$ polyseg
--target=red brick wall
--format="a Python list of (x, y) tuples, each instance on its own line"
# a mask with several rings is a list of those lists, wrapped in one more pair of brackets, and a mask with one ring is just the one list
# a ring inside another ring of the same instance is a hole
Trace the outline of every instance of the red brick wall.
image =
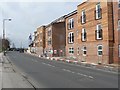
[[(97, 2), (86, 2), (82, 4), (77, 7), (78, 13), (78, 29), (80, 33), (79, 32), (78, 41), (80, 46), (81, 54), (79, 56), (80, 60), (86, 59), (85, 60), (85, 61), (93, 63), (98, 63), (100, 60), (103, 64), (107, 64), (112, 62), (113, 58), (113, 51), (111, 50), (114, 50), (110, 48), (113, 44), (113, 36), (112, 19), (112, 3), (102, 2), (101, 1), (102, 15), (102, 19), (96, 20), (95, 19), (95, 13), (94, 13)], [(103, 39), (101, 40), (97, 40), (95, 39), (95, 35), (96, 25), (98, 24), (101, 23), (103, 32)], [(82, 42), (81, 40), (81, 36), (82, 28), (84, 27), (86, 28), (87, 36), (87, 40), (86, 42)], [(85, 24), (81, 24), (80, 19), (81, 13), (83, 9), (85, 10), (86, 14), (86, 22)], [(102, 56), (98, 56), (97, 53), (97, 45), (103, 45), (103, 54)], [(82, 50), (81, 50), (83, 46), (86, 46), (87, 48), (87, 56), (83, 56), (82, 54)]]
[[(66, 56), (68, 57), (72, 56), (73, 57), (77, 57), (77, 49), (78, 45), (77, 38), (77, 29), (78, 31), (77, 25), (77, 21), (78, 23), (77, 18), (77, 13), (74, 14), (66, 18)], [(74, 43), (73, 44), (69, 44), (68, 41), (68, 36), (69, 32), (73, 32), (74, 34)], [(73, 18), (74, 20), (74, 28), (69, 30), (68, 29), (68, 20), (70, 19)], [(69, 54), (69, 48), (70, 48), (73, 47), (74, 49), (74, 54)]]
[[(118, 9), (118, 3), (116, 2), (113, 3), (113, 7), (114, 13), (113, 11), (114, 15), (113, 13), (114, 17), (114, 55), (113, 53), (114, 57), (114, 63), (118, 63), (118, 60), (120, 63), (120, 57), (118, 57), (118, 51), (119, 53), (118, 49), (119, 51), (118, 46), (118, 44), (120, 44), (120, 30), (118, 30), (118, 19), (120, 19), (120, 9)], [(119, 43), (118, 42), (119, 40)]]

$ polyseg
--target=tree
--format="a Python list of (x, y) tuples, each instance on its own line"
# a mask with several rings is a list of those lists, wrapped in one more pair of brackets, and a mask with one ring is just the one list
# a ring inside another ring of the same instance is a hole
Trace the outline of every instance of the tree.
[(2, 39), (3, 50), (8, 50), (6, 49), (10, 48), (10, 43), (9, 39)]

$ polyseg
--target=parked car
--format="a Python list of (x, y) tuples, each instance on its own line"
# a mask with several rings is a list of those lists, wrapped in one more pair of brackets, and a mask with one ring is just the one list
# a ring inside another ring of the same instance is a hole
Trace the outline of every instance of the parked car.
[(20, 53), (24, 53), (24, 49), (20, 49), (19, 51)]

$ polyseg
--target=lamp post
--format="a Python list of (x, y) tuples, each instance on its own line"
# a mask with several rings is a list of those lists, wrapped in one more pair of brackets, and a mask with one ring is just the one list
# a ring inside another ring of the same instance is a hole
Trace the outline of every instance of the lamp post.
[(3, 19), (3, 39), (2, 46), (2, 50), (4, 53), (5, 56), (5, 21), (11, 21), (11, 19)]

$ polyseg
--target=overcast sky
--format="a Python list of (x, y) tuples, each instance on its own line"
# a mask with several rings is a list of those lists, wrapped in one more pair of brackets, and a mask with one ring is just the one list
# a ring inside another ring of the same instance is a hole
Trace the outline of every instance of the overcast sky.
[(79, 0), (80, 2), (62, 2), (58, 0), (58, 2), (53, 2), (55, 1), (49, 2), (45, 1), (39, 2), (20, 2), (15, 2), (17, 1), (10, 2), (4, 1), (6, 2), (0, 2), (0, 37), (2, 37), (2, 20), (6, 18), (11, 18), (12, 20), (11, 22), (7, 21), (5, 23), (6, 37), (10, 39), (13, 44), (14, 42), (16, 47), (21, 47), (21, 41), (23, 47), (27, 47), (28, 45), (28, 37), (31, 32), (33, 34), (37, 27), (41, 26), (42, 25), (46, 25), (50, 23), (52, 21), (60, 17), (73, 11), (77, 9), (77, 6), (82, 0)]

